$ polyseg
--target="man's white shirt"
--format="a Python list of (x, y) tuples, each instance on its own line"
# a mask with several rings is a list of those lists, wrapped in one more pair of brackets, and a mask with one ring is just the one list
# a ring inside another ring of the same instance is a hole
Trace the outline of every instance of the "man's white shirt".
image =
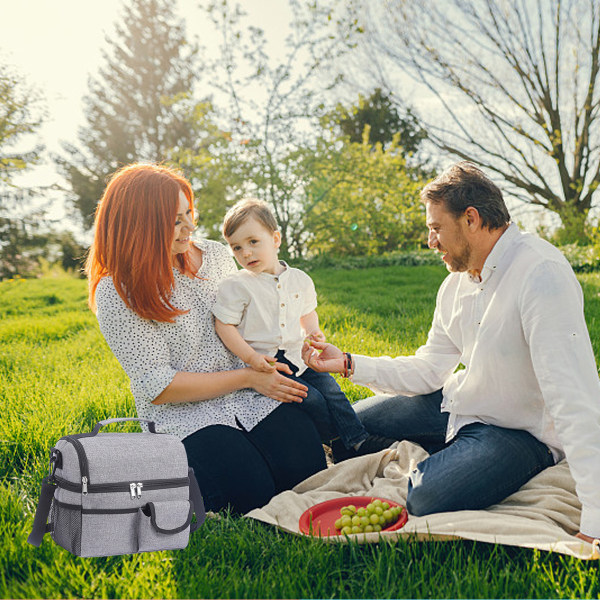
[(452, 439), (462, 426), (476, 421), (503, 427), (526, 430), (550, 448), (556, 460), (567, 458), (583, 508), (580, 530), (589, 535), (600, 536), (600, 381), (583, 311), (583, 297), (581, 288), (568, 262), (554, 246), (530, 234), (523, 233), (513, 223), (500, 238), (488, 256), (478, 280), (467, 273), (451, 273), (442, 284), (438, 292), (433, 322), (426, 343), (413, 356), (396, 358), (355, 356), (354, 382), (378, 392), (412, 396), (443, 389), (442, 410), (449, 413), (447, 440)]

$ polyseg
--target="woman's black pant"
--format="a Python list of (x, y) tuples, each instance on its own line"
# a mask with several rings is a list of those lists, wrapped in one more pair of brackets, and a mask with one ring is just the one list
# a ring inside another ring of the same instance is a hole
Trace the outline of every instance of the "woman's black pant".
[(299, 407), (292, 404), (281, 404), (250, 431), (239, 430), (225, 425), (213, 425), (199, 430), (183, 440), (189, 464), (194, 470), (207, 510), (217, 511), (228, 506), (234, 511), (242, 514), (266, 504), (277, 493), (291, 488), (304, 479), (326, 467), (325, 455), (316, 429), (312, 421)]

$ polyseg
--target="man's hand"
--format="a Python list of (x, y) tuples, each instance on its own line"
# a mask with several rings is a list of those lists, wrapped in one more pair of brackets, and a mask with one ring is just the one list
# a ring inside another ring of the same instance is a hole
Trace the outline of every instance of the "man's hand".
[(344, 353), (332, 344), (310, 340), (310, 342), (305, 342), (302, 349), (302, 357), (304, 361), (309, 367), (315, 371), (319, 372), (344, 373)]
[(249, 359), (245, 362), (255, 370), (260, 372), (273, 373), (276, 369), (276, 359), (256, 352), (255, 352), (248, 358)]

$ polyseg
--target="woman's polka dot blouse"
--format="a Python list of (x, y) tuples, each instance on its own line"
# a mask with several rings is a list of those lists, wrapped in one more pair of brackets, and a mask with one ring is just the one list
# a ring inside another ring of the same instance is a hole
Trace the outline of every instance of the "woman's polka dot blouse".
[(227, 249), (220, 243), (205, 240), (195, 243), (203, 252), (203, 264), (197, 274), (200, 279), (190, 279), (174, 269), (175, 282), (171, 300), (174, 307), (190, 311), (176, 318), (174, 323), (157, 322), (142, 318), (128, 308), (118, 294), (110, 277), (103, 278), (96, 289), (97, 316), (101, 332), (129, 378), (139, 417), (155, 421), (158, 431), (172, 434), (182, 439), (207, 426), (218, 424), (250, 430), (278, 406), (279, 402), (261, 395), (250, 389), (242, 389), (217, 398), (205, 401), (153, 405), (152, 401), (166, 388), (178, 371), (205, 373), (224, 371), (244, 367), (243, 363), (225, 347), (215, 332), (212, 311), (219, 282), (236, 270), (235, 264)]

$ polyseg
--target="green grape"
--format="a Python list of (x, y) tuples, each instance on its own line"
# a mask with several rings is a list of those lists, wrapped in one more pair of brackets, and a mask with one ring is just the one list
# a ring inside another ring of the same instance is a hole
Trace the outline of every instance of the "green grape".
[(382, 501), (379, 499), (375, 499), (373, 502), (374, 505), (376, 506), (380, 506), (382, 505)]
[(382, 515), (386, 522), (390, 522), (393, 520), (394, 516), (390, 510), (384, 510)]
[(379, 532), (383, 529), (382, 528), (380, 524), (376, 524), (372, 526), (375, 532)]
[(350, 516), (346, 515), (344, 515), (341, 519), (341, 527), (351, 526), (352, 524), (352, 519)]
[(387, 502), (383, 502), (382, 506), (384, 510), (388, 510), (390, 507), (389, 503)]
[(356, 525), (355, 524), (352, 528), (352, 532), (353, 534), (360, 533), (362, 532), (362, 528)]
[(362, 507), (358, 509), (356, 514), (361, 517), (365, 516), (367, 511), (366, 510), (366, 509)]
[(339, 530), (342, 529), (342, 518), (340, 518), (336, 520), (334, 524), (335, 528)]
[(362, 518), (361, 516), (361, 521), (360, 525), (363, 527), (365, 527), (370, 524), (370, 522), (369, 517), (365, 516), (363, 516)]
[(366, 533), (375, 531), (374, 530), (374, 526), (369, 524), (364, 527), (364, 532)]
[(379, 523), (379, 516), (375, 514), (371, 514), (369, 518), (371, 524), (374, 525), (378, 523)]
[(356, 515), (352, 517), (352, 525), (355, 526), (359, 526), (361, 522), (361, 517), (360, 517), (357, 515)]
[(350, 535), (352, 532), (352, 527), (348, 526), (346, 526), (342, 528), (341, 533), (345, 535)]
[(384, 514), (383, 513), (383, 508), (379, 505), (378, 504), (375, 508), (375, 514), (380, 515)]

